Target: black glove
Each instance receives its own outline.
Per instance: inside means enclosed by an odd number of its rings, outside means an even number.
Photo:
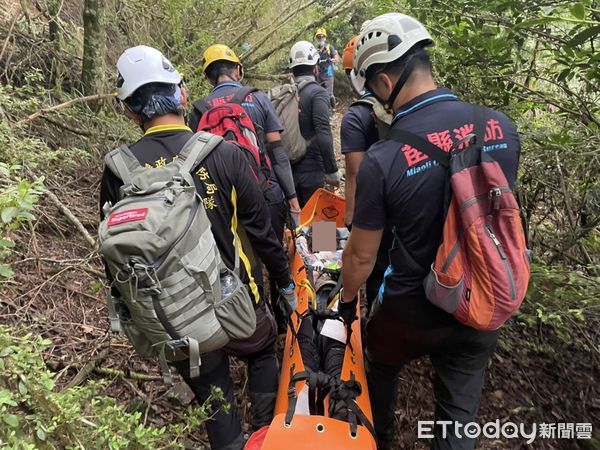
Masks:
[[[358,301],[356,297],[349,302],[345,302],[340,300],[338,304],[338,311],[340,316],[343,320],[346,326],[350,326],[353,322],[355,320],[358,318],[356,314],[357,304]]]

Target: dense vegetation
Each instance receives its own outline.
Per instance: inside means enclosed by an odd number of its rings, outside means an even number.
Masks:
[[[202,438],[194,428],[211,413],[198,406],[180,421],[182,407],[169,407],[152,366],[136,359],[129,361],[132,351],[122,340],[110,336],[103,306],[104,275],[95,250],[98,184],[103,154],[120,143],[134,140],[138,132],[119,116],[111,101],[115,59],[126,46],[142,43],[158,46],[185,73],[192,99],[208,90],[199,68],[204,48],[217,40],[231,45],[244,60],[247,80],[264,87],[286,76],[285,67],[289,46],[298,39],[312,39],[313,28],[324,23],[339,50],[367,18],[393,9],[414,15],[427,25],[437,42],[432,54],[438,83],[453,89],[461,98],[500,109],[516,122],[523,139],[519,192],[528,239],[535,256],[534,273],[526,302],[516,319],[507,328],[490,372],[490,394],[481,406],[485,418],[511,417],[528,422],[599,422],[597,377],[600,360],[600,101],[600,5],[599,1],[523,0],[406,0],[402,1],[254,0],[211,2],[199,0],[124,1],[42,0],[37,2],[0,0],[0,323],[0,442],[0,447],[17,448],[165,448],[191,440],[197,444]],[[408,429],[401,442],[411,448],[416,437],[413,414],[423,412],[410,405],[398,424]],[[415,381],[427,375],[427,366],[416,366],[406,378]],[[431,399],[405,390],[402,404]],[[346,102],[351,94],[341,81],[336,95]],[[84,95],[97,97],[66,104]]]

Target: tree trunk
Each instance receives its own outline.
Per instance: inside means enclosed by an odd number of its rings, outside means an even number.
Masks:
[[[85,0],[83,17],[84,27],[84,47],[82,73],[81,77],[83,94],[88,95],[100,93],[102,85],[104,70],[104,64],[106,47],[105,38],[106,40],[103,18],[105,5],[105,1],[101,0]]]
[[[47,12],[49,19],[49,37],[52,42],[60,42],[60,37],[59,16],[62,5],[62,0],[49,0],[47,4]]]
[[[47,14],[49,21],[49,38],[52,43],[54,50],[57,55],[60,54],[61,46],[61,37],[59,20],[59,16],[63,1],[59,0],[49,0],[47,4]],[[62,72],[63,63],[57,58],[52,58],[51,74],[51,78],[50,82],[54,84],[55,89],[61,90]]]

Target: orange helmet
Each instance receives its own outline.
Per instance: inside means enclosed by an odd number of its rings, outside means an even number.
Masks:
[[[353,63],[354,55],[356,44],[360,36],[356,35],[348,41],[343,51],[342,66],[344,70],[353,70]]]

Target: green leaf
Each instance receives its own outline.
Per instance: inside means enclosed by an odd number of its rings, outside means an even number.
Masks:
[[[526,20],[516,25],[515,28],[522,29],[527,28],[531,28],[537,25],[550,23],[553,22],[561,22],[564,20],[560,17],[546,16],[542,17],[528,20]]]
[[[571,68],[569,67],[565,69],[558,75],[557,80],[561,82],[565,80],[570,73],[571,72]]]
[[[17,404],[13,399],[11,391],[10,391],[6,389],[2,389],[1,391],[0,389],[0,406],[2,405],[17,406]]]
[[[585,29],[579,33],[569,40],[566,44],[567,46],[572,47],[585,43],[587,40],[596,38],[600,33],[600,25],[596,25]]]
[[[22,396],[26,396],[28,393],[27,387],[25,385],[22,381],[19,381],[18,388],[19,392]]]
[[[581,3],[574,4],[576,5],[571,6],[570,11],[571,13],[575,18],[579,20],[583,20],[585,17],[585,8],[583,4]]]
[[[6,414],[3,418],[4,422],[8,425],[13,428],[18,428],[19,424],[18,416],[10,414]]]
[[[40,428],[39,427],[36,431],[36,435],[40,441],[45,441],[46,437],[46,434],[44,430]]]
[[[28,212],[22,212],[20,215],[20,219],[23,220],[34,220],[35,218],[36,217],[32,214]]]
[[[7,278],[11,278],[14,276],[14,272],[8,264],[0,264],[0,277]]]
[[[3,248],[13,248],[15,245],[14,241],[13,241],[6,239],[0,239],[0,247]]]
[[[17,208],[13,207],[8,207],[3,209],[0,215],[2,222],[6,224],[11,222],[13,218],[17,216],[18,212]]]

